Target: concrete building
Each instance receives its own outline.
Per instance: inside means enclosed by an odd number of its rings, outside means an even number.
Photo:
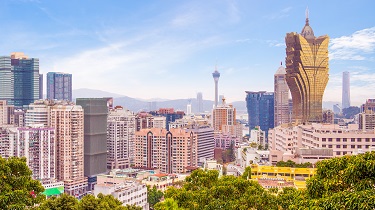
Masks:
[[[32,126],[36,124],[43,124],[41,125],[46,126],[50,125],[49,118],[50,110],[53,104],[53,103],[47,100],[38,100],[31,104],[30,104],[28,109],[25,114],[25,125],[28,126]]]
[[[375,99],[367,99],[364,105],[363,103],[361,106],[361,112],[365,112],[370,111],[373,113],[375,113]]]
[[[203,113],[204,111],[203,100],[203,96],[201,92],[198,92],[197,95],[197,111],[195,112],[199,113]]]
[[[350,106],[350,73],[346,71],[344,73],[343,71],[342,84],[342,108],[349,108]]]
[[[295,32],[287,33],[285,38],[286,46],[286,80],[292,96],[293,104],[293,122],[297,123],[314,122],[322,122],[322,100],[325,88],[328,82],[329,61],[328,52],[329,37],[327,35],[316,37],[309,23],[308,10],[306,16],[306,22],[300,34]]]
[[[286,82],[285,76],[286,72],[284,67],[281,65],[276,72],[274,76],[274,126],[277,126],[281,124],[285,124],[290,122],[289,119],[290,119],[289,112],[289,88]]]
[[[322,117],[322,123],[324,123],[333,124],[334,122],[334,112],[331,110],[323,110]]]
[[[29,58],[23,53],[19,52],[15,52],[8,56],[0,56],[0,100],[7,100],[8,104],[13,105],[16,107],[21,107],[25,105],[28,105],[38,99],[39,99],[39,58]]]
[[[134,155],[135,121],[135,117],[134,113],[130,112],[129,110],[125,110],[121,107],[116,106],[115,109],[110,110],[108,115],[107,124],[107,169],[122,169],[130,167],[132,163]]]
[[[214,138],[214,129],[211,127],[207,125],[202,125],[196,124],[184,128],[188,133],[192,132],[197,135],[197,157],[198,165],[202,165],[204,161],[205,160],[209,160],[214,158],[215,141]]]
[[[171,129],[169,132],[165,129],[150,128],[152,129],[143,129],[135,133],[135,157],[134,159],[135,167],[150,168],[157,168],[163,173],[183,173],[187,171],[186,167],[191,166],[197,166],[197,135],[192,132],[187,132],[182,129]]]
[[[371,146],[375,146],[375,130],[365,130],[367,131],[360,130],[358,124],[350,124],[346,127],[335,124],[314,124],[302,125],[291,127],[284,126],[279,126],[269,131],[269,148],[271,152],[270,159],[277,160],[276,162],[282,160],[294,159],[296,163],[304,160],[298,159],[302,155],[298,155],[297,151],[303,149],[331,149],[333,153],[332,156],[328,153],[322,150],[322,154],[319,155],[319,159],[310,159],[305,161],[311,162],[331,157],[337,157],[352,154],[360,149],[364,151],[369,151]]]
[[[87,178],[84,177],[84,111],[81,106],[65,103],[60,103],[58,104],[51,104],[49,115],[49,126],[50,126],[56,129],[55,138],[57,151],[57,159],[56,163],[57,167],[57,174],[56,176],[58,180],[64,181],[64,189],[67,194],[80,198],[86,194],[87,182]]]
[[[39,99],[43,99],[43,74],[39,74]]]
[[[123,206],[130,205],[135,205],[141,207],[145,210],[149,210],[149,206],[147,202],[147,186],[134,181],[128,181],[121,183],[117,184],[111,183],[99,183],[95,185],[94,194],[96,196],[100,193],[101,193],[105,195],[111,195],[116,199],[117,199],[124,204],[122,204]]]
[[[265,131],[261,130],[262,129],[258,126],[255,127],[255,128],[250,131],[250,136],[249,141],[252,142],[257,143],[255,144],[260,145],[264,148],[266,147],[267,141],[266,143],[266,138]]]
[[[50,183],[56,181],[56,150],[55,133],[55,129],[50,127],[44,127],[34,126],[32,127],[25,127],[17,128],[17,134],[11,143],[12,147],[9,147],[13,149],[13,155],[19,157],[26,157],[28,167],[29,167],[32,172],[32,178],[38,180],[42,183]]]
[[[359,129],[364,130],[374,130],[375,128],[375,113],[371,112],[372,111],[367,111],[367,113],[360,113],[359,116]]]
[[[107,171],[107,114],[108,116],[107,98],[76,98],[76,104],[82,106],[84,113],[84,175],[89,179],[88,185],[88,189],[92,190],[94,185],[96,181],[96,175]]]
[[[47,99],[56,100],[65,100],[72,101],[72,74],[64,73],[52,72],[48,72],[47,75]]]
[[[225,99],[223,99],[222,104],[215,107],[212,112],[212,127],[214,128],[214,132],[217,133],[221,133],[223,130],[223,126],[225,125],[232,126],[237,124],[236,119],[236,108],[234,108],[232,104],[228,105],[225,103]]]
[[[262,91],[254,92],[250,91],[246,91],[247,96],[246,97],[246,103],[248,114],[248,118],[249,130],[253,130],[256,126],[260,126],[261,130],[265,131],[267,138],[268,130],[274,127],[274,93],[270,92]]]

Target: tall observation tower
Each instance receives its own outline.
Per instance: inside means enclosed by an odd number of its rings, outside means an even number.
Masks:
[[[215,70],[212,74],[213,78],[214,78],[215,86],[215,108],[217,107],[218,103],[218,83],[220,75],[221,74],[217,71],[217,67],[215,65]]]

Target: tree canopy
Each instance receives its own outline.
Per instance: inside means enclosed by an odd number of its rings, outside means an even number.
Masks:
[[[288,160],[289,161],[284,162],[286,161],[281,161],[277,162],[276,166],[279,167],[284,167],[301,168],[311,168],[313,167],[312,163],[309,162],[300,164],[295,163],[294,161]]]
[[[147,186],[147,190],[148,192],[147,196],[147,200],[150,206],[150,208],[153,208],[154,205],[160,201],[160,200],[163,196],[164,195],[162,191],[158,190],[157,190],[156,186],[153,186],[152,188],[149,186]]]
[[[248,175],[242,177],[226,176],[218,177],[218,171],[210,171],[196,170],[187,178],[185,183],[181,189],[174,188],[170,188],[165,192],[165,196],[167,203],[162,202],[155,205],[155,209],[172,209],[167,206],[177,206],[183,209],[293,209],[356,209],[371,210],[375,209],[375,152],[358,155],[348,156],[324,160],[316,164],[317,168],[316,175],[307,180],[307,188],[303,190],[298,190],[294,188],[283,188],[283,190],[278,190],[274,189],[268,190],[263,189],[257,182],[247,179]],[[251,170],[247,169],[244,173],[251,174]]]
[[[11,157],[7,159],[0,157],[0,209],[24,209],[28,207],[34,206],[34,204],[38,204],[44,201],[45,197],[42,193],[44,189],[40,182],[32,179],[32,171],[28,167],[26,163],[26,158]]]

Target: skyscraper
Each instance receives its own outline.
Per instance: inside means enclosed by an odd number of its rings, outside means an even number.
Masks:
[[[257,126],[260,126],[261,130],[265,131],[267,137],[269,129],[274,127],[274,93],[272,92],[260,91],[258,92],[246,91],[247,95],[246,100],[248,115],[249,132]]]
[[[218,103],[218,83],[220,75],[219,71],[218,73],[216,66],[215,68],[215,70],[212,74],[213,78],[214,78],[215,86],[215,107],[217,107]]]
[[[203,96],[201,92],[198,92],[197,95],[197,111],[198,113],[202,113],[204,111],[203,108]]]
[[[7,100],[8,103],[17,107],[21,107],[25,105],[28,105],[38,99],[39,99],[39,58],[28,58],[24,53],[16,52],[11,54],[11,56],[0,56],[0,99]]]
[[[342,84],[342,109],[350,107],[350,73],[346,71],[344,73],[343,71]]]
[[[302,30],[301,35],[295,32],[287,33],[285,38],[286,44],[286,80],[291,92],[293,103],[293,120],[295,123],[314,122],[322,122],[322,100],[325,88],[328,82],[329,70],[328,65],[328,50],[329,38],[327,35],[315,37],[312,29],[309,24],[308,9],[306,12],[306,23]]]
[[[96,181],[96,175],[102,173],[106,172],[107,168],[107,114],[108,116],[107,98],[76,98],[76,104],[82,106],[84,113],[84,175],[89,178],[89,189],[93,189],[93,185]]]
[[[274,125],[275,127],[281,124],[289,123],[289,89],[285,79],[285,75],[286,73],[285,69],[281,64],[274,76]]]
[[[72,74],[62,73],[52,72],[48,72],[47,75],[47,99],[51,99],[64,100],[72,101]]]
[[[43,74],[39,74],[39,99],[43,99]]]

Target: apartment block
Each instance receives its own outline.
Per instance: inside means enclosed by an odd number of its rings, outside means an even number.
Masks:
[[[188,132],[182,129],[171,129],[169,132],[165,129],[152,128],[150,129],[143,129],[135,133],[135,157],[134,159],[135,167],[148,168],[157,168],[163,173],[183,173],[187,171],[186,167],[191,166],[197,166],[197,135],[192,132]]]
[[[121,107],[115,107],[115,109],[110,110],[107,120],[107,169],[122,169],[130,167],[131,162],[132,163],[134,155],[134,145],[135,123],[135,117],[134,113],[130,112],[129,110],[125,110]]]

